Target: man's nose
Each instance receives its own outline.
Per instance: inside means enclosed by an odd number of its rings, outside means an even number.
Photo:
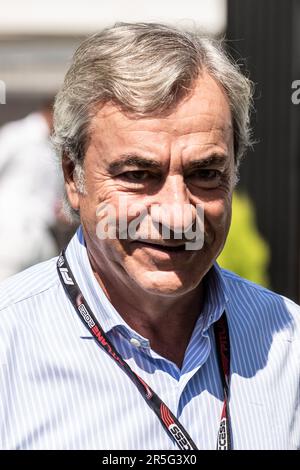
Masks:
[[[161,225],[167,228],[176,235],[177,234],[187,233],[193,226],[196,220],[196,210],[195,206],[191,204],[183,177],[179,175],[172,175],[167,178],[159,193],[159,201],[151,209],[152,221]]]

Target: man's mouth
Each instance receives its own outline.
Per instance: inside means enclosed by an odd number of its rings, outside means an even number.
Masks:
[[[169,253],[178,252],[184,252],[186,249],[185,244],[175,245],[167,245],[154,243],[150,243],[142,240],[138,240],[137,243],[141,244],[147,247],[152,248],[159,251],[166,252],[171,252]]]

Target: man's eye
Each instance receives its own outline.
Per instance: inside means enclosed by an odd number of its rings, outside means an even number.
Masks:
[[[137,182],[142,182],[151,176],[150,175],[148,171],[137,170],[139,171],[130,171],[122,173],[120,176],[128,181]]]
[[[202,178],[206,180],[211,180],[216,178],[220,176],[222,174],[219,172],[221,171],[209,169],[211,170],[200,170],[196,172],[196,177]]]
[[[201,170],[198,170],[192,173],[188,176],[188,178],[192,183],[197,185],[199,186],[203,186],[209,188],[218,186],[220,182],[222,174],[222,172],[218,170],[210,169],[205,169]]]

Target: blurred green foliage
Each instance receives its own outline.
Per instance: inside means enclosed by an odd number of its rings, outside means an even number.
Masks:
[[[256,224],[254,207],[250,200],[245,194],[235,193],[233,197],[233,210],[231,227],[229,233],[225,246],[217,261],[224,268],[234,272],[239,275],[249,280],[269,288],[268,267],[270,256],[270,251],[266,242],[259,233]]]

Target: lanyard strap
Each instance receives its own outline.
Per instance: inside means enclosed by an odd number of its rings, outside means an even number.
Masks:
[[[80,290],[78,285],[67,261],[64,249],[57,261],[57,268],[60,279],[66,293],[78,315],[95,339],[98,344],[122,369],[138,389],[148,405],[152,409],[171,438],[181,450],[197,450],[197,447],[183,426],[166,405],[144,380],[137,375],[123,359],[108,338],[94,315]],[[224,400],[217,442],[216,450],[227,450],[231,448],[231,443],[229,425],[228,400],[229,374],[229,366],[230,362],[229,353],[229,338],[227,322],[225,313],[214,326],[217,348],[219,365],[224,391]]]
[[[230,344],[228,326],[225,311],[218,321],[214,325],[214,331],[216,343],[219,368],[222,381],[224,397],[223,406],[216,447],[217,450],[231,450],[231,438],[230,423],[229,406],[228,402],[229,398],[230,363]]]

